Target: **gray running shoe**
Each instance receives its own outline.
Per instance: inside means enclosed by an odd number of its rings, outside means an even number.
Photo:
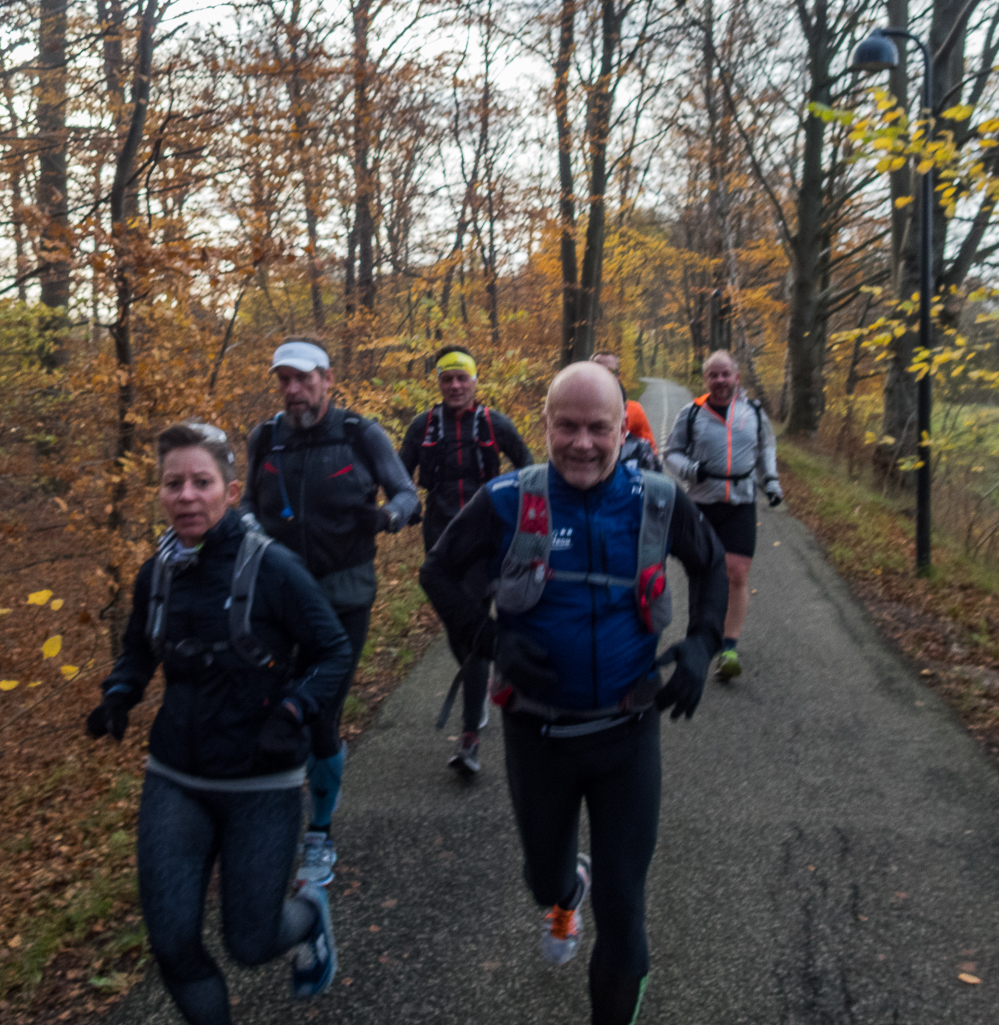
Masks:
[[[310,831],[304,834],[302,849],[302,860],[295,879],[296,887],[311,884],[324,887],[335,877],[332,869],[337,857],[332,842],[324,832]]]
[[[546,915],[542,929],[541,950],[544,960],[554,965],[563,965],[574,957],[577,951],[582,930],[582,918],[580,910],[590,888],[591,863],[588,855],[580,853],[577,857],[576,873],[582,885],[582,894],[573,909],[564,909],[556,904]]]
[[[478,735],[474,732],[464,732],[460,737],[458,747],[455,753],[448,761],[448,766],[468,775],[479,773],[481,766],[478,755],[479,747]]]
[[[488,696],[487,696],[483,703],[483,707],[478,727],[479,731],[483,729],[488,725],[490,713],[489,703],[490,704]]]

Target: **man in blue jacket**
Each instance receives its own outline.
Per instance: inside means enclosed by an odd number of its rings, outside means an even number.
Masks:
[[[421,582],[446,626],[455,653],[494,658],[493,701],[502,705],[508,781],[525,857],[525,876],[537,902],[548,909],[542,934],[542,955],[553,964],[566,963],[577,951],[581,918],[579,910],[593,876],[597,935],[589,970],[593,1025],[627,1025],[636,1018],[650,962],[644,924],[644,883],[656,841],[660,798],[659,710],[673,707],[672,718],[694,714],[711,659],[720,646],[727,596],[724,554],[716,538],[684,493],[660,474],[636,472],[617,461],[626,430],[618,385],[609,371],[593,363],[576,363],[555,376],[543,415],[549,459],[546,467],[528,467],[489,482],[450,524],[421,570]],[[662,687],[655,662],[658,634],[669,619],[669,594],[662,571],[667,552],[679,558],[690,578],[688,635],[660,661],[676,660],[673,677]],[[467,595],[470,580],[494,582],[499,618],[492,620]],[[577,851],[579,812],[584,797],[589,810],[592,858]]]

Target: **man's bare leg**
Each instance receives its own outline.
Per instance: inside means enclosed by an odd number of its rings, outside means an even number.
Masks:
[[[735,648],[747,613],[749,601],[749,574],[751,563],[750,557],[726,552],[726,565],[729,582],[729,596],[725,623],[722,655],[718,667],[718,675],[724,682],[741,674],[742,668]]]
[[[724,629],[724,638],[735,640],[739,638],[747,613],[749,601],[749,576],[752,558],[738,554],[726,553],[725,557],[729,584],[729,597]]]

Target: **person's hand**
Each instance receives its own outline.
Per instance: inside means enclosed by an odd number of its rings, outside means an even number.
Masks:
[[[295,768],[306,761],[310,747],[310,738],[303,725],[302,713],[295,702],[287,699],[274,709],[262,727],[258,740],[258,761],[261,767],[275,772]]]
[[[783,498],[782,489],[777,481],[772,481],[767,484],[766,491],[767,496],[770,507],[775,507],[781,504]]]
[[[557,686],[559,679],[545,648],[521,634],[510,631],[501,631],[497,636],[494,659],[496,670],[506,683],[512,685],[529,696],[540,696]]]
[[[373,503],[369,503],[357,507],[355,511],[356,522],[360,528],[373,534],[389,529],[391,518],[389,511],[384,507],[380,507]]]
[[[99,705],[91,711],[86,720],[86,727],[91,736],[96,739],[109,733],[116,741],[121,741],[128,724],[128,712],[124,697],[118,694],[106,694]]]
[[[703,481],[707,479],[708,470],[705,464],[701,460],[695,464],[695,478],[697,483],[703,483]]]
[[[713,653],[705,639],[695,634],[674,645],[656,660],[658,665],[666,665],[675,660],[676,666],[670,679],[658,692],[655,699],[657,707],[663,711],[672,706],[671,719],[675,720],[682,715],[691,718],[700,700]]]

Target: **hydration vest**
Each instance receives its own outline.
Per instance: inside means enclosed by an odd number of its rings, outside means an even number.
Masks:
[[[658,633],[667,628],[672,620],[672,598],[665,571],[666,547],[675,498],[675,484],[670,478],[654,472],[642,471],[642,511],[638,542],[637,573],[633,579],[602,573],[556,570],[549,565],[552,544],[551,509],[548,490],[548,464],[544,463],[522,468],[518,474],[519,497],[516,529],[501,568],[495,599],[499,610],[516,615],[526,613],[537,605],[549,579],[604,587],[621,586],[634,588],[639,620],[649,632]]]
[[[264,534],[250,513],[241,518],[247,529],[236,555],[228,603],[230,636],[227,641],[207,642],[200,638],[187,638],[170,643],[165,639],[168,599],[173,572],[179,567],[168,557],[177,537],[171,529],[163,537],[154,563],[145,633],[152,650],[159,659],[165,654],[176,654],[182,657],[206,656],[208,665],[215,655],[230,649],[255,669],[274,667],[275,661],[270,651],[252,634],[250,620],[256,582],[263,555],[273,539]]]
[[[433,407],[428,416],[422,447],[420,465],[420,484],[430,492],[441,482],[445,454],[443,446],[436,448],[444,437],[444,427],[443,404],[438,404]],[[478,481],[486,482],[499,474],[500,456],[493,427],[489,407],[480,404],[476,407],[473,418],[473,436],[477,463]],[[436,457],[423,459],[423,455]]]
[[[694,422],[700,410],[708,402],[709,394],[704,394],[693,401],[687,415],[686,425],[687,433],[687,444],[685,454],[688,459],[692,458],[695,444],[693,432]],[[705,473],[705,477],[709,479],[725,480],[737,483],[751,476],[755,471],[755,466],[748,471],[741,474],[733,475],[718,474],[711,472]],[[761,404],[758,399],[744,399],[755,410],[757,421],[757,440],[758,446],[762,446],[762,425]],[[736,402],[736,396],[733,396],[732,402]]]

